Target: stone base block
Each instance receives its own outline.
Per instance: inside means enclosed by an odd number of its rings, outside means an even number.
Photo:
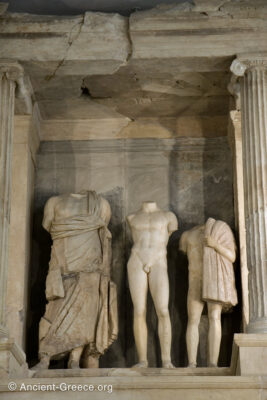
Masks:
[[[237,375],[247,376],[266,375],[267,377],[267,334],[236,334],[234,337],[234,345],[238,350],[238,354]]]
[[[0,382],[0,400],[33,400],[37,399],[48,400],[89,400],[105,400],[109,399],[124,400],[205,400],[262,400],[266,398],[267,392],[267,377],[245,376],[222,376],[223,372],[230,373],[225,370],[213,371],[203,368],[197,368],[186,373],[186,369],[165,370],[161,369],[154,370],[148,368],[141,371],[136,371],[129,369],[111,369],[107,371],[96,370],[92,371],[86,370],[49,370],[46,378],[46,372],[38,373],[33,377],[25,379],[8,380]],[[208,377],[207,373],[213,374]]]
[[[14,340],[6,338],[0,338],[0,379],[10,378],[14,378],[27,377],[29,376],[25,353],[19,347]]]

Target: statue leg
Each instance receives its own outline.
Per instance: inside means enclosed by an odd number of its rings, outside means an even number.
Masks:
[[[222,305],[214,303],[208,303],[208,314],[209,322],[208,345],[208,367],[216,367],[218,362],[220,348],[221,338],[221,317]]]
[[[188,367],[196,367],[197,363],[197,353],[199,341],[199,326],[200,320],[204,305],[202,301],[196,299],[196,292],[190,287],[187,300],[188,320],[186,335],[186,341],[188,357]]]
[[[99,368],[99,356],[95,356],[89,355],[87,359],[86,358],[85,368]]]
[[[97,352],[95,348],[92,348],[92,344],[91,346],[90,344],[86,346],[84,350],[82,362],[82,367],[87,368],[99,368],[99,362],[100,354],[98,353]]]
[[[147,336],[146,313],[146,306],[148,285],[147,274],[143,270],[143,265],[138,257],[132,254],[127,265],[128,273],[129,286],[134,308],[134,334],[137,350],[139,362],[134,367],[148,367],[147,356]]]
[[[162,360],[163,368],[175,368],[171,362],[171,326],[168,306],[169,300],[169,283],[167,271],[167,264],[165,259],[159,261],[151,267],[151,271],[149,274],[149,285],[158,318],[158,332],[160,341],[161,351],[161,356]]]
[[[81,346],[74,349],[70,352],[68,363],[68,368],[73,368],[71,369],[79,368],[80,358],[82,354],[84,346]]]

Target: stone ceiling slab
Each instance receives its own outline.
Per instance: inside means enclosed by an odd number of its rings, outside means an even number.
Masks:
[[[68,99],[68,98],[56,100],[43,100],[38,102],[42,118],[45,119],[90,119],[121,118],[125,120],[126,116],[121,115],[110,107],[106,107],[105,105],[99,104],[91,100],[86,96],[82,96],[74,99]]]
[[[137,137],[139,129],[165,137],[180,135],[188,129],[197,132],[207,131],[209,135],[226,132],[224,125],[215,133],[215,123],[206,121],[224,121],[229,111],[229,94],[227,90],[230,65],[237,53],[260,51],[267,51],[267,7],[262,0],[249,1],[221,0],[196,0],[195,5],[190,2],[172,5],[163,5],[151,10],[133,13],[129,19],[120,15],[87,12],[83,15],[62,17],[6,13],[0,16],[0,57],[19,60],[30,78],[35,100],[38,102],[47,138],[59,137],[64,140],[63,136],[85,138],[90,125],[90,137],[107,138],[110,123],[113,137]],[[62,128],[64,135],[55,133]]]

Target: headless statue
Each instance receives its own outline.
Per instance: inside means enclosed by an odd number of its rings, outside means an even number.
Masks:
[[[221,338],[221,312],[229,309],[237,304],[237,295],[235,285],[235,280],[233,266],[236,256],[236,248],[234,236],[229,226],[222,221],[216,221],[212,218],[209,218],[205,225],[195,227],[190,230],[183,233],[180,240],[180,250],[187,254],[189,263],[189,286],[187,302],[188,316],[188,321],[186,337],[189,367],[196,367],[197,361],[197,352],[199,341],[199,325],[201,316],[205,303],[207,304],[209,324],[208,341],[208,367],[216,367],[218,362]]]
[[[155,307],[158,318],[158,332],[160,341],[162,362],[164,368],[173,368],[170,352],[171,348],[171,326],[168,307],[169,299],[169,284],[167,270],[167,266],[166,249],[169,237],[172,233],[178,229],[178,223],[175,215],[171,212],[165,212],[159,209],[156,203],[152,201],[143,202],[141,209],[135,214],[127,216],[127,220],[131,229],[134,244],[131,251],[131,255],[127,266],[130,291],[134,308],[134,334],[139,360],[135,367],[148,367],[147,354],[147,336],[146,313],[147,292],[149,287]]]
[[[33,369],[49,368],[50,358],[57,359],[69,353],[68,368],[79,368],[80,360],[83,354],[85,367],[98,367],[98,361],[99,357],[117,337],[117,305],[116,286],[110,279],[111,249],[111,234],[107,228],[111,215],[109,203],[93,191],[83,191],[76,194],[67,194],[50,198],[45,205],[43,223],[43,227],[50,233],[53,240],[49,269],[46,281],[46,297],[48,301],[45,313],[40,322],[39,329],[39,354],[40,362]]]

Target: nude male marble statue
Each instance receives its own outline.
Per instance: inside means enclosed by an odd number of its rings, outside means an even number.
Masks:
[[[153,300],[158,318],[158,331],[160,342],[162,363],[164,368],[173,368],[170,352],[171,346],[171,326],[168,307],[169,297],[169,284],[167,270],[166,248],[170,234],[178,229],[178,223],[175,215],[171,212],[165,212],[160,209],[154,201],[148,201],[143,203],[141,209],[136,213],[128,216],[127,218],[132,234],[134,244],[131,250],[131,255],[129,259],[127,267],[130,291],[134,308],[134,334],[139,360],[135,367],[148,367],[147,354],[147,336],[146,313],[147,292],[149,287]]]
[[[117,319],[117,304],[116,285],[110,280],[111,250],[111,234],[107,227],[111,217],[111,210],[108,202],[93,191],[83,191],[77,194],[73,193],[52,197],[47,201],[44,211],[43,226],[51,235],[53,242],[46,284],[46,297],[48,301],[45,313],[40,322],[39,329],[39,355],[40,361],[33,369],[48,368],[51,358],[57,359],[63,355],[69,354],[68,368],[79,368],[81,356],[85,358],[85,367],[98,367],[98,361],[99,357],[117,337],[118,324]]]
[[[207,303],[209,325],[208,338],[208,367],[216,367],[218,363],[219,354],[221,339],[221,312],[237,305],[237,294],[235,284],[235,279],[233,266],[236,256],[236,246],[234,237],[230,227],[225,222],[209,218],[205,224],[201,226],[197,226],[183,233],[180,240],[180,250],[187,254],[189,263],[189,286],[187,302],[188,316],[188,321],[186,337],[189,367],[196,367],[197,363],[197,352],[199,341],[199,325],[201,316],[205,303]]]

